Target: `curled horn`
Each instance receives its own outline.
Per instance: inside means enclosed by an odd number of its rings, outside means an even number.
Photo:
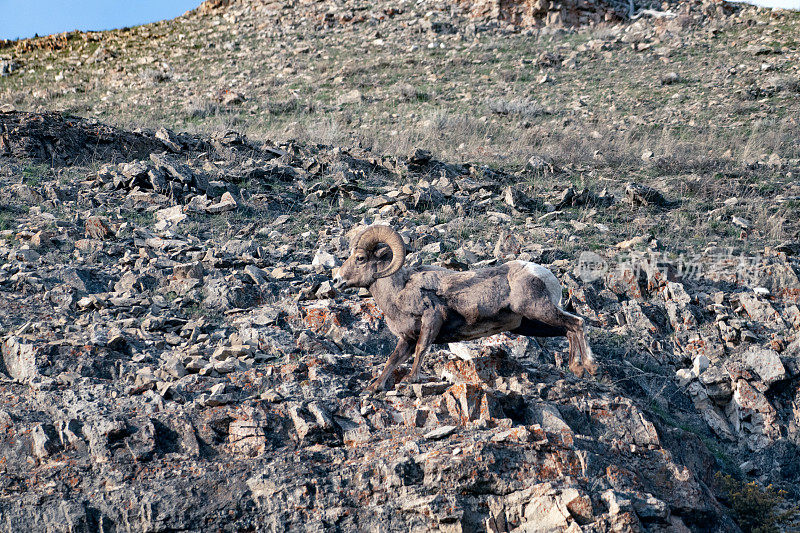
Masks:
[[[398,271],[402,266],[405,260],[406,251],[403,239],[395,230],[388,226],[384,225],[377,225],[369,227],[361,234],[354,247],[367,251],[373,250],[378,244],[382,243],[388,245],[392,252],[392,260],[389,266],[385,269],[375,274],[376,279],[390,276]]]

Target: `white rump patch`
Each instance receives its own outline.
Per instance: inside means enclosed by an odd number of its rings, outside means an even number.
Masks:
[[[529,273],[541,280],[544,284],[549,294],[551,300],[560,310],[562,301],[562,288],[560,282],[552,272],[547,268],[541,265],[531,262],[519,261]]]

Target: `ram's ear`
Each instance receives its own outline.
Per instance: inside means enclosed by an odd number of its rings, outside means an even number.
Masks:
[[[383,245],[376,249],[374,252],[375,257],[380,261],[387,261],[391,259],[392,255],[391,249],[387,246]]]

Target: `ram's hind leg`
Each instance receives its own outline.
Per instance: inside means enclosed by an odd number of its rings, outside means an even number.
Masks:
[[[585,333],[583,325],[584,322],[582,318],[580,331],[575,336],[581,351],[581,362],[584,369],[589,372],[590,375],[596,375],[599,368],[595,359],[592,351],[586,339]]]
[[[549,333],[556,332],[567,337],[569,344],[569,367],[572,372],[580,377],[585,369],[591,374],[596,374],[597,366],[585,337],[584,328],[584,319],[562,310],[548,298],[541,298],[511,309],[522,315],[530,322],[542,324],[548,328],[540,328]]]
[[[572,332],[568,330],[565,335],[568,341],[568,349],[569,357],[568,364],[569,368],[576,376],[580,377],[583,373],[583,369],[580,363],[581,359],[578,350],[577,343]]]
[[[580,317],[559,309],[559,313],[564,316],[569,324],[566,336],[568,340],[570,348],[570,368],[576,375],[580,377],[584,370],[595,376],[597,372],[598,368],[590,347],[586,339],[584,327],[584,320]],[[573,352],[575,353],[577,361],[573,358]]]

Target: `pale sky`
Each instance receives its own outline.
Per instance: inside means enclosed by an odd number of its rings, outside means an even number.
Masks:
[[[748,3],[764,7],[788,9],[800,10],[800,0],[749,0],[745,3]]]
[[[0,0],[0,39],[11,39],[31,37],[35,34],[44,35],[78,29],[83,31],[113,29],[143,24],[160,20],[174,18],[199,5],[202,0],[130,0],[126,1],[114,0]]]

